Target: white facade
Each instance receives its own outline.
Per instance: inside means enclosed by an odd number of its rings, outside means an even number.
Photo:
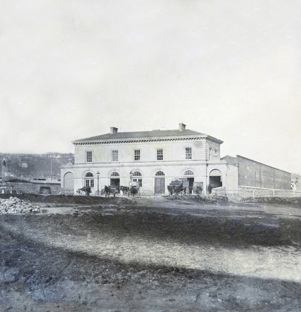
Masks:
[[[115,184],[122,186],[129,186],[131,179],[135,179],[142,184],[140,191],[142,195],[167,194],[167,186],[173,179],[187,178],[191,186],[195,182],[203,182],[203,193],[207,192],[210,181],[218,181],[223,187],[230,183],[232,189],[237,183],[237,168],[220,160],[220,146],[222,141],[204,134],[186,129],[184,124],[179,124],[179,130],[138,132],[128,132],[118,133],[117,128],[112,128],[110,133],[90,138],[74,141],[75,149],[75,163],[64,166],[61,171],[62,188],[73,192],[86,185],[91,186],[94,195],[106,185]],[[70,179],[73,175],[73,191],[70,185]]]

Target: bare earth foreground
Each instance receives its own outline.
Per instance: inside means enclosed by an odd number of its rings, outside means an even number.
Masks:
[[[24,199],[33,202],[41,208],[40,213],[14,214],[0,214],[0,311],[73,311],[161,311],[301,311],[301,200],[278,200],[253,203],[207,202],[195,197],[176,198],[168,197],[138,198],[98,198],[75,196],[29,196]]]

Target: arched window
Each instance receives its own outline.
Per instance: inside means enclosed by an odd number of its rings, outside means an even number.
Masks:
[[[117,172],[112,172],[111,175],[111,177],[119,177],[119,173]]]
[[[184,172],[184,176],[194,176],[194,175],[193,171],[189,170],[187,170]]]
[[[138,171],[135,171],[132,175],[134,176],[132,177],[139,177],[143,175]]]
[[[86,173],[85,178],[85,186],[95,187],[94,186],[94,176],[91,172],[87,172],[89,173]]]
[[[213,169],[210,173],[209,175],[212,176],[222,176],[222,175],[221,171],[217,169]]]
[[[163,176],[165,176],[165,173],[162,171],[158,171],[158,173],[157,171],[155,175],[158,177]]]

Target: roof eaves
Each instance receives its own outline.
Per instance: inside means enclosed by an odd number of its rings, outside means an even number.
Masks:
[[[113,134],[109,133],[101,135],[72,141],[73,144],[96,143],[101,143],[110,141],[111,142],[123,141],[124,142],[128,141],[147,140],[178,140],[198,138],[203,138],[221,144],[223,143],[223,141],[208,135],[198,132],[186,129],[188,130],[183,131],[171,130],[166,131],[162,130],[139,132],[121,132]]]
[[[221,140],[211,136],[210,135],[206,135],[207,139],[220,144],[224,143],[225,142]]]
[[[149,141],[156,140],[178,140],[198,138],[207,138],[207,136],[202,134],[198,135],[194,135],[178,136],[164,136],[160,137],[156,136],[151,136],[145,137],[147,136],[138,137],[118,138],[115,137],[103,139],[96,139],[98,138],[93,139],[91,138],[87,139],[83,139],[72,141],[73,144],[88,143],[96,143],[109,142],[107,141],[113,142],[117,142],[121,141],[128,142],[145,140]]]

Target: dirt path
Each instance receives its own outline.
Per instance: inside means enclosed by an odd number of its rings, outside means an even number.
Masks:
[[[106,203],[99,206],[52,207],[45,203],[41,213],[36,215],[0,215],[0,244],[1,250],[0,291],[0,311],[191,311],[298,311],[301,301],[301,290],[300,209],[294,207],[273,209],[264,205],[244,205],[236,206],[212,205],[204,206],[152,199],[136,199],[121,205]],[[285,208],[289,214],[282,213]]]

